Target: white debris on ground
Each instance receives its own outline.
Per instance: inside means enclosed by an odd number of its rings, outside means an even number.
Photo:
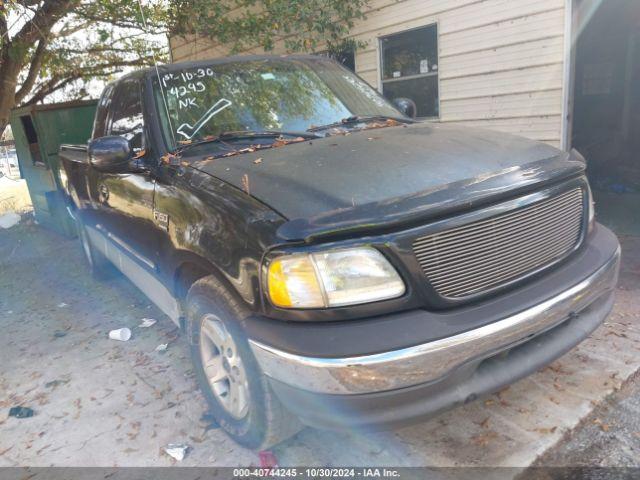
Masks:
[[[157,322],[155,319],[147,318],[143,318],[141,323],[137,326],[140,328],[147,328],[152,326]]]
[[[161,344],[156,347],[155,350],[156,351],[161,352],[167,350],[168,346],[168,344],[164,343],[166,344]]]
[[[115,329],[110,331],[108,335],[110,339],[115,340],[126,342],[127,341],[131,338],[131,331],[130,329],[125,327],[126,328]]]
[[[14,212],[7,212],[7,213],[0,215],[0,227],[6,229],[11,228],[19,223],[22,217]]]
[[[167,454],[178,461],[182,461],[184,459],[189,448],[189,446],[185,444],[169,444],[163,449]]]

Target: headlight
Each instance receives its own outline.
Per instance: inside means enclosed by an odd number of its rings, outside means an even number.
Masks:
[[[282,308],[326,308],[372,302],[399,297],[405,292],[405,285],[397,272],[381,253],[374,248],[364,247],[312,253],[284,255],[273,260],[268,267],[268,293],[273,304]]]

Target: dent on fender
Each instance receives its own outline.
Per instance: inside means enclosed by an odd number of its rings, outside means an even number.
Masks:
[[[170,184],[158,183],[156,190],[156,209],[168,215],[169,221],[165,239],[160,247],[167,255],[171,252],[185,252],[184,256],[177,254],[171,261],[170,273],[177,271],[182,262],[194,263],[216,275],[223,276],[248,305],[257,305],[259,301],[259,289],[258,282],[261,259],[251,253],[264,251],[277,226],[283,222],[282,218],[258,204],[249,196],[190,167],[182,178]],[[244,243],[238,243],[237,238],[245,238]]]

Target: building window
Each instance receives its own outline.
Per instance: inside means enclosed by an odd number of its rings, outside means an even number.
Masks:
[[[381,38],[382,88],[384,96],[391,100],[400,97],[409,98],[416,103],[418,117],[439,117],[439,112],[437,24],[427,26]]]

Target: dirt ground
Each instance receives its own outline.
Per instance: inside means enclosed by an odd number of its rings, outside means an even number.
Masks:
[[[207,407],[196,387],[186,342],[171,322],[122,276],[105,283],[93,280],[85,267],[78,241],[66,239],[35,225],[23,223],[0,234],[0,466],[168,466],[175,462],[161,450],[169,443],[187,443],[191,448],[182,466],[259,466],[258,454],[235,445],[220,429],[209,429],[201,418]],[[273,450],[280,465],[501,466],[525,467],[551,448],[640,367],[640,237],[623,237],[623,268],[614,314],[593,336],[554,364],[493,396],[441,416],[429,422],[400,430],[373,433],[333,432],[307,429]],[[107,331],[127,325],[134,333],[127,343],[107,339]],[[22,419],[7,416],[9,408],[17,404],[35,409],[34,417]],[[159,320],[150,328],[137,327],[144,317]],[[157,352],[155,347],[168,342],[167,351]],[[615,434],[614,424],[606,433]]]

